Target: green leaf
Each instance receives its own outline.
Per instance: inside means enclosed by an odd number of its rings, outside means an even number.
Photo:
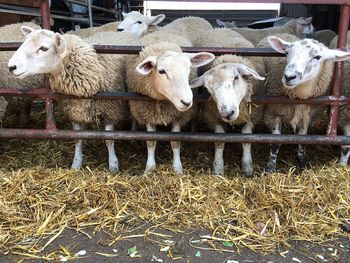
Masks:
[[[233,242],[229,242],[225,241],[226,242],[222,242],[223,246],[228,247],[233,247],[234,245],[234,243]]]
[[[137,253],[137,249],[136,246],[134,246],[130,248],[127,250],[127,255],[130,256],[132,254],[136,254]]]
[[[195,255],[195,257],[201,257],[201,252],[199,251],[197,251]]]

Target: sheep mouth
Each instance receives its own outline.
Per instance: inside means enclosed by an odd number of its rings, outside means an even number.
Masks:
[[[17,73],[12,72],[14,73],[12,73],[16,78],[23,79],[26,75],[27,71],[23,71],[25,72]]]

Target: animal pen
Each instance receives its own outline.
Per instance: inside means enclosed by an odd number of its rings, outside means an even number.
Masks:
[[[105,131],[83,131],[61,130],[56,128],[53,105],[53,100],[57,100],[65,98],[73,98],[73,96],[52,93],[49,87],[46,86],[42,88],[30,90],[16,90],[3,87],[0,88],[0,95],[9,96],[26,96],[38,98],[45,100],[46,106],[46,129],[20,129],[4,128],[0,129],[0,138],[51,139],[49,140],[68,139],[94,139],[136,140],[179,141],[214,142],[241,143],[241,142],[252,143],[308,144],[320,144],[339,145],[350,144],[350,136],[337,135],[337,126],[339,105],[350,104],[350,98],[340,95],[340,86],[342,67],[342,63],[337,62],[335,65],[332,92],[330,96],[321,96],[304,100],[290,99],[285,97],[267,96],[254,96],[251,103],[260,104],[325,104],[331,106],[327,134],[323,135],[283,135],[261,134],[244,135],[240,134],[186,133],[157,132]],[[345,51],[347,36],[350,14],[350,0],[221,0],[185,0],[193,2],[217,2],[278,3],[329,4],[336,4],[341,5],[341,9],[339,27],[337,47]],[[200,48],[192,47],[182,49],[187,52],[198,52],[205,51],[210,52],[216,55],[227,54],[235,54],[245,56],[283,56],[272,49],[246,48]],[[94,96],[87,98],[77,98],[80,99],[133,100],[151,100],[150,98],[131,92],[100,92]],[[120,46],[106,45],[96,45],[95,48],[98,53],[123,54],[137,54],[141,49],[141,47]],[[48,29],[50,28],[50,13],[48,1],[42,0],[41,5],[42,27]],[[19,47],[20,43],[0,43],[0,51],[11,51],[15,50]],[[206,95],[199,94],[194,96],[194,103],[202,103],[207,101]]]

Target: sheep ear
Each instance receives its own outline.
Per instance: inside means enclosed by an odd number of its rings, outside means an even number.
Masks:
[[[274,36],[271,36],[267,38],[268,42],[271,46],[274,49],[279,52],[284,54],[286,53],[286,49],[290,44],[290,43],[279,38]]]
[[[350,54],[349,52],[345,52],[340,50],[332,49],[325,49],[323,52],[322,57],[325,59],[335,61],[341,61],[350,60]]]
[[[221,27],[225,27],[225,23],[219,19],[216,19],[216,21],[217,25]]]
[[[301,17],[296,20],[297,24],[302,25],[307,25],[311,24],[312,20],[312,17],[304,18],[305,17]]]
[[[152,70],[155,66],[157,61],[157,57],[155,56],[149,56],[139,64],[138,64],[136,68],[137,72],[143,75],[148,75]]]
[[[203,86],[204,86],[204,75],[201,76],[191,80],[189,84],[191,88],[191,89],[196,88]]]
[[[237,69],[239,73],[242,77],[252,77],[258,80],[265,80],[265,77],[260,76],[256,71],[242,64],[238,64]]]
[[[55,33],[55,40],[56,48],[59,54],[62,56],[65,54],[66,48],[66,41],[62,35],[58,33]]]
[[[128,13],[122,12],[123,19],[124,18],[128,15]]]
[[[197,53],[182,53],[189,57],[191,62],[191,66],[196,68],[199,67],[203,66],[210,63],[211,62],[215,59],[215,55],[212,54],[207,52],[201,52]]]
[[[26,37],[31,33],[35,30],[34,29],[28,26],[22,26],[21,29],[22,34]]]
[[[166,16],[164,14],[160,14],[156,16],[152,16],[147,19],[147,24],[150,25],[156,25],[163,21],[164,20]]]

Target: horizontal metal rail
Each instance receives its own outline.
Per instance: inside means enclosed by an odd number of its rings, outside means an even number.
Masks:
[[[68,139],[73,139],[96,140],[104,139],[128,141],[129,140],[146,141],[175,141],[198,142],[216,142],[239,143],[267,143],[290,144],[330,144],[335,145],[350,144],[350,136],[337,136],[315,135],[284,135],[262,134],[237,134],[227,133],[223,134],[213,133],[191,133],[181,132],[177,133],[169,132],[141,132],[119,131],[83,131],[61,130],[27,129],[0,129],[0,137],[9,139],[14,138],[39,139],[61,140]]]
[[[151,101],[155,99],[135,92],[99,92],[95,95],[90,97],[78,97],[76,96],[50,92],[49,88],[27,89],[0,88],[0,95],[6,96],[27,97],[31,97],[38,98],[59,100],[60,99],[87,99],[122,100]],[[343,105],[350,104],[350,97],[341,96],[337,98],[333,96],[325,96],[313,97],[307,100],[293,99],[283,96],[252,96],[252,103],[257,104],[312,104],[335,105]],[[207,94],[195,94],[194,97],[193,102],[204,103],[208,101],[209,95]]]
[[[207,47],[182,47],[183,52],[209,52],[215,55],[229,54],[233,54],[245,56],[277,56],[275,57],[285,56],[285,55],[277,52],[271,48],[229,48]],[[110,54],[138,54],[142,50],[143,46],[131,46],[109,45],[94,45],[94,49],[99,53]],[[18,49],[21,44],[20,42],[6,42],[8,43],[2,42],[4,43],[0,43],[0,51],[14,51]]]

